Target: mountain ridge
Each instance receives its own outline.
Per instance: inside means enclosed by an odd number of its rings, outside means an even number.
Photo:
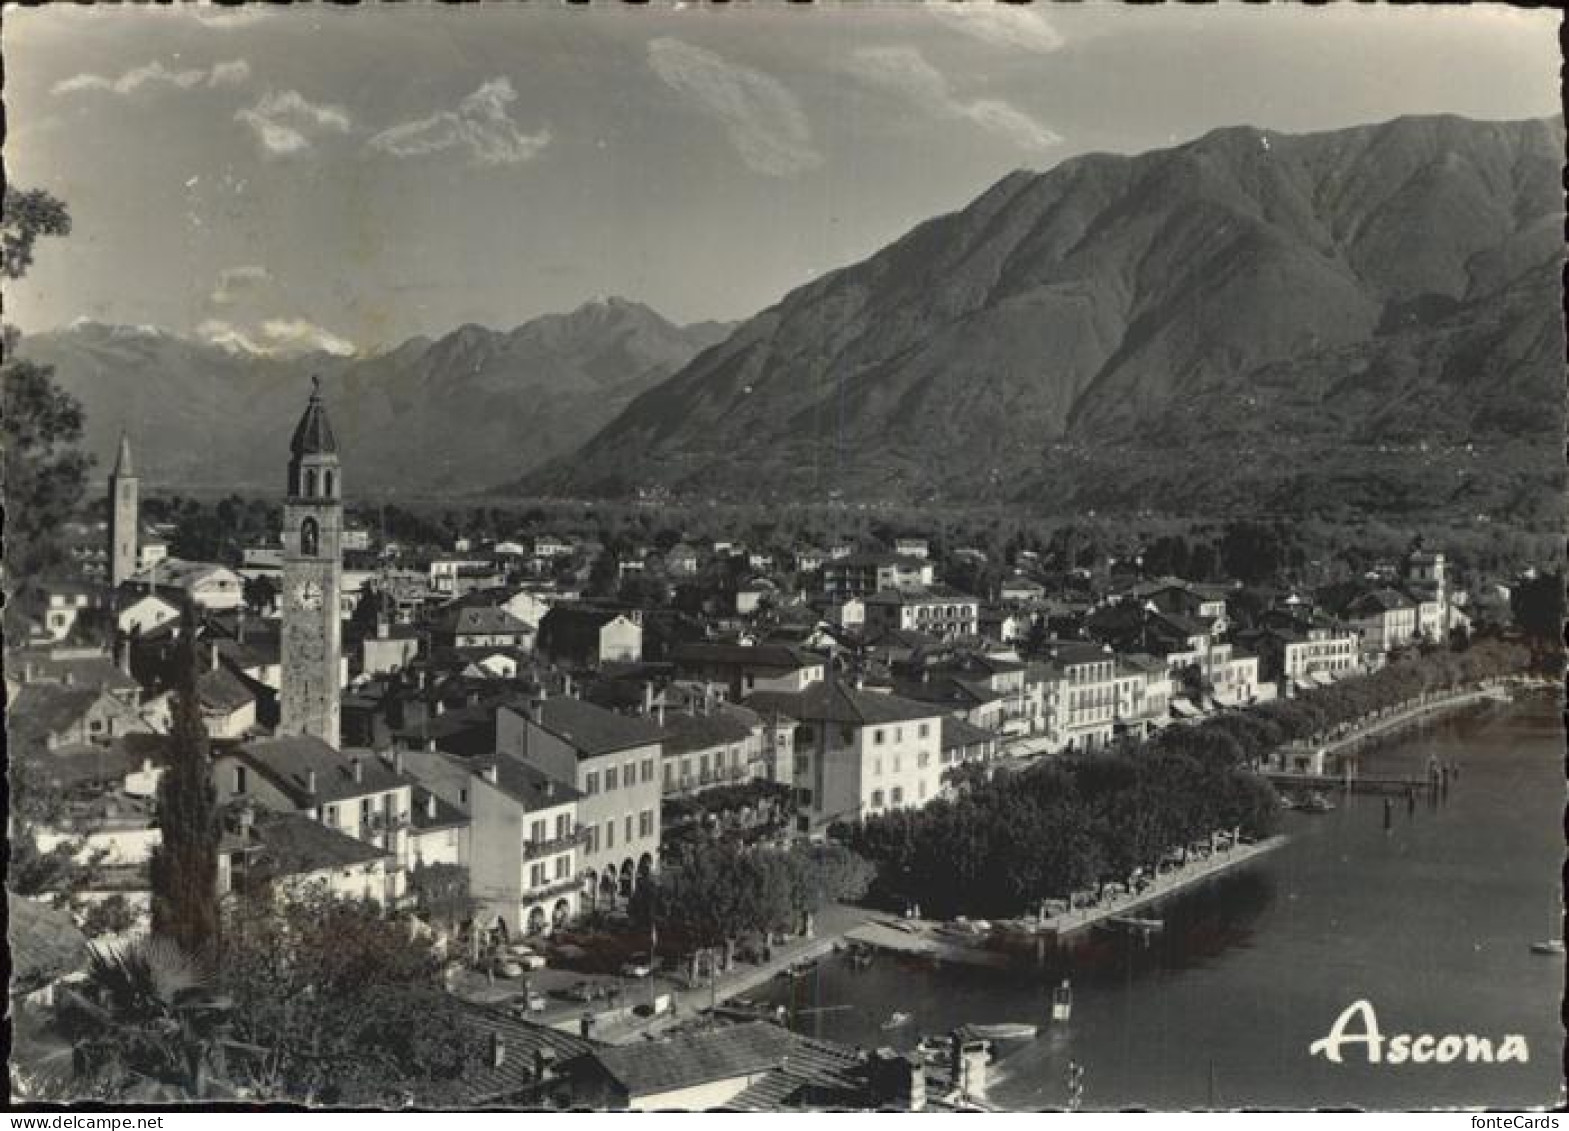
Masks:
[[[84,403],[84,446],[106,467],[123,426],[130,433],[144,478],[156,485],[174,486],[193,481],[222,490],[253,491],[276,489],[288,436],[313,376],[319,376],[342,443],[346,470],[359,491],[465,493],[517,474],[582,439],[640,391],[668,375],[729,331],[725,323],[676,326],[642,303],[614,297],[530,320],[506,331],[468,323],[436,337],[419,335],[372,353],[342,356],[318,350],[256,353],[147,326],[123,326],[81,319],[60,329],[24,336],[19,354],[54,367],[56,383]],[[243,437],[231,424],[242,407],[246,421]]]
[[[1135,155],[1082,154],[1042,173],[1010,172],[963,208],[921,223],[870,257],[796,289],[632,403],[581,448],[524,477],[520,489],[543,494],[624,494],[644,485],[725,497],[846,496],[899,501],[1028,498],[1051,479],[1064,505],[1126,505],[1128,491],[1106,479],[1108,461],[1096,458],[1094,481],[1051,452],[1062,444],[1148,456],[1152,437],[1186,406],[1254,397],[1245,431],[1254,436],[1317,434],[1316,460],[1427,428],[1443,443],[1480,425],[1495,448],[1546,442],[1523,406],[1560,395],[1553,348],[1562,247],[1562,118],[1495,123],[1434,115],[1301,135],[1248,127],[1223,127],[1176,147]],[[1128,487],[1139,489],[1157,470],[1130,458]],[[1260,505],[1280,503],[1281,484],[1261,483]],[[1394,410],[1404,395],[1418,393],[1413,422]],[[1341,401],[1351,396],[1363,417],[1344,420]],[[1345,385],[1345,365],[1362,366],[1364,377]],[[1455,372],[1447,357],[1471,358],[1467,374]],[[1217,474],[1235,469],[1198,451]]]

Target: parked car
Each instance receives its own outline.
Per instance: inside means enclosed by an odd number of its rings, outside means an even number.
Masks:
[[[540,1012],[548,1008],[548,997],[541,991],[530,991],[525,994],[517,995],[508,1002],[508,1010],[517,1016]]]
[[[594,1001],[603,996],[603,990],[597,983],[589,981],[579,981],[561,991],[562,995],[568,999],[585,1003]]]
[[[545,968],[547,964],[546,958],[526,945],[518,944],[509,948],[509,960],[518,964],[528,971],[533,971]]]
[[[632,978],[643,978],[651,975],[654,968],[654,962],[651,956],[646,953],[640,952],[633,955],[621,966],[621,972],[624,976]]]

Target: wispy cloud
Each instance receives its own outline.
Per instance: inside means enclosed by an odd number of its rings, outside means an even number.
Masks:
[[[245,328],[224,320],[208,319],[196,327],[197,334],[211,343],[233,351],[263,356],[316,351],[321,351],[340,356],[349,356],[357,351],[352,342],[307,320],[299,318],[265,319],[258,328]]]
[[[782,82],[763,72],[730,62],[719,55],[672,37],[653,39],[648,48],[649,64],[661,80],[691,105],[723,123],[728,139],[749,169],[770,176],[790,176],[821,165],[823,159],[813,146],[810,127],[797,98]]]
[[[353,343],[307,320],[297,318],[293,319],[275,319],[263,321],[262,334],[278,350],[318,350],[341,356],[351,355],[356,351]]]
[[[330,133],[347,134],[352,128],[352,121],[347,110],[340,106],[312,103],[297,91],[289,90],[281,92],[268,92],[255,105],[236,114],[236,119],[250,126],[265,151],[277,155],[293,155],[309,150],[317,139]]]
[[[211,304],[219,306],[229,306],[254,293],[272,278],[265,265],[248,264],[222,269],[219,274],[217,282],[209,297]]]
[[[994,46],[1047,55],[1061,48],[1065,41],[1060,33],[1032,6],[988,0],[933,0],[923,6],[953,29]]]
[[[915,108],[938,119],[968,122],[981,129],[1004,138],[1019,148],[1031,152],[1042,152],[1061,142],[1061,137],[1031,116],[1008,102],[992,99],[966,100],[955,95],[946,76],[929,63],[916,48],[899,46],[860,49],[854,52],[857,74],[866,81],[899,92]]]
[[[251,26],[260,22],[266,18],[268,5],[256,3],[222,7],[216,5],[196,7],[191,13],[201,26],[214,30],[232,30]]]
[[[550,131],[543,128],[535,133],[525,133],[510,116],[508,108],[518,97],[509,79],[499,76],[485,83],[462,100],[456,110],[438,112],[427,117],[394,125],[374,135],[367,144],[370,148],[398,157],[422,156],[453,149],[466,150],[474,163],[484,166],[503,166],[520,164],[536,157],[551,141]]]
[[[114,77],[90,73],[81,73],[60,81],[53,86],[52,93],[56,95],[96,92],[125,96],[160,89],[191,90],[201,86],[224,87],[241,85],[250,78],[250,66],[245,59],[236,59],[216,64],[210,69],[196,68],[173,70],[158,61],[128,70]]]

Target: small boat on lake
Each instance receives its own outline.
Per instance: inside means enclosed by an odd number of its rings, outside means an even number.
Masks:
[[[1072,1002],[1072,991],[1070,981],[1065,978],[1053,992],[1052,999],[1052,1021],[1067,1021],[1071,1018]]]
[[[887,1031],[899,1028],[909,1023],[912,1018],[911,1014],[895,1010],[881,1026],[882,1030]]]
[[[1530,949],[1533,954],[1552,956],[1560,956],[1566,953],[1565,941],[1561,939],[1552,939],[1544,941],[1532,943]]]
[[[1300,811],[1311,814],[1321,814],[1334,811],[1336,807],[1325,794],[1316,791],[1309,794],[1300,805]]]
[[[993,1024],[972,1024],[965,1028],[978,1039],[998,1041],[1033,1040],[1037,1036],[1038,1026],[1026,1023],[997,1023]]]

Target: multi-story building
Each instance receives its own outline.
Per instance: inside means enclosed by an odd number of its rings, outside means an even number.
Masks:
[[[1145,653],[1119,657],[1115,675],[1115,695],[1114,734],[1139,739],[1148,737],[1169,721],[1172,687],[1170,672],[1163,660]]]
[[[624,716],[578,699],[556,698],[500,707],[496,721],[497,751],[518,759],[550,777],[571,785],[579,794],[579,820],[585,830],[581,851],[583,892],[591,901],[610,902],[630,895],[639,877],[658,869],[663,731],[650,720]]]
[[[765,716],[790,718],[794,721],[794,774],[799,831],[819,835],[834,823],[858,820],[897,809],[920,807],[939,795],[942,784],[942,720],[946,713],[940,706],[862,690],[832,678],[800,692],[757,692],[745,704]]]
[[[864,598],[867,632],[918,631],[942,639],[978,636],[979,600],[949,587],[932,585],[915,588],[881,590]]]
[[[824,678],[827,662],[822,656],[792,646],[762,644],[747,646],[716,642],[699,641],[677,644],[671,650],[669,658],[680,675],[693,679],[714,681],[727,688],[731,698],[736,700],[755,691],[798,691]]]
[[[824,593],[831,598],[864,597],[880,591],[927,588],[935,583],[934,565],[930,560],[887,553],[852,553],[845,556],[834,556],[824,563],[821,571]]]
[[[247,801],[270,811],[299,813],[346,836],[363,841],[390,855],[398,865],[385,873],[384,902],[397,903],[405,891],[412,780],[369,750],[338,750],[313,735],[292,735],[215,748],[211,775],[220,803]]]
[[[583,795],[576,789],[531,765],[500,753],[477,771],[470,781],[471,814],[470,893],[487,921],[501,924],[509,936],[541,934],[571,921],[578,913],[583,884],[580,855],[589,833],[579,822],[579,804]]]
[[[1417,604],[1402,593],[1387,587],[1361,593],[1344,606],[1342,616],[1360,636],[1362,652],[1381,655],[1410,644],[1419,632]]]
[[[1087,642],[1067,641],[1054,643],[1049,650],[1049,663],[1037,672],[1042,677],[1045,716],[1048,720],[1047,732],[1060,748],[1070,750],[1091,750],[1103,747],[1114,738],[1117,708],[1117,658],[1108,647]]]
[[[1359,639],[1354,632],[1324,620],[1296,620],[1279,622],[1240,635],[1238,640],[1258,654],[1260,680],[1279,683],[1282,695],[1327,683],[1359,671],[1360,659]]]
[[[286,811],[255,810],[241,813],[233,828],[225,831],[218,848],[218,892],[221,897],[235,891],[257,891],[262,883],[269,885],[275,898],[285,899],[317,890],[337,898],[372,902],[385,908],[396,906],[404,893],[404,872],[393,852],[324,825],[304,814]]]
[[[577,667],[598,667],[608,663],[639,661],[642,653],[642,625],[621,610],[593,606],[561,603],[552,607],[540,621],[536,643],[538,652],[555,662]]]
[[[663,717],[664,737],[661,785],[665,796],[692,794],[714,786],[759,779],[774,780],[774,768],[762,718],[745,707],[693,699],[688,710],[666,712]]]

